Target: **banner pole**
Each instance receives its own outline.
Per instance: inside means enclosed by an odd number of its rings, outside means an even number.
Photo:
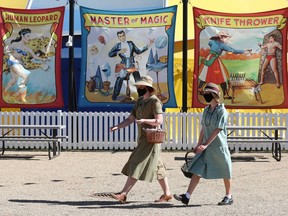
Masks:
[[[182,77],[182,112],[187,112],[187,48],[188,50],[187,41],[187,37],[188,33],[187,29],[188,21],[188,0],[183,0],[183,36],[182,47],[183,45],[182,52],[182,68],[183,72]]]
[[[76,94],[75,83],[74,64],[74,48],[73,44],[74,34],[74,10],[75,0],[69,0],[69,35],[68,40],[72,43],[70,47],[69,45],[69,111],[73,112],[76,111],[76,99],[75,101]],[[69,40],[71,39],[72,41]]]

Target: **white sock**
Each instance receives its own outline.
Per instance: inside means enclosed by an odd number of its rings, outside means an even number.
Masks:
[[[230,195],[229,195],[224,196],[230,199],[232,198],[232,197],[231,193]]]
[[[186,191],[185,195],[189,200],[191,195],[187,192]]]

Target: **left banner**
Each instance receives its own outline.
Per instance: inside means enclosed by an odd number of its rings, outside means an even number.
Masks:
[[[9,9],[0,7],[0,29],[1,39],[0,56],[2,60],[2,64],[0,64],[0,75],[2,87],[0,97],[0,107],[6,107],[29,108],[52,108],[63,107],[63,101],[61,81],[61,58],[62,36],[63,20],[65,7],[61,7],[46,9],[29,10],[23,9]]]
[[[81,76],[78,103],[78,107],[113,107],[111,108],[131,107],[138,98],[137,90],[133,84],[143,75],[148,75],[152,77],[154,81],[155,94],[162,102],[164,108],[169,107],[176,107],[176,103],[174,91],[173,70],[173,60],[174,38],[176,11],[177,6],[165,8],[141,11],[106,11],[80,7],[81,22],[82,30],[82,53]]]

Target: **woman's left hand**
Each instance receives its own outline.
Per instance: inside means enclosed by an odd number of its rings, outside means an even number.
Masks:
[[[204,144],[200,145],[196,148],[194,152],[195,152],[195,154],[203,152],[207,147],[207,145],[202,145]]]

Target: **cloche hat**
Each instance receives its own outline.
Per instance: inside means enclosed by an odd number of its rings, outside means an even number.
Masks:
[[[154,89],[153,84],[153,80],[150,76],[144,75],[140,77],[140,80],[139,80],[133,85],[137,86],[141,85],[150,87]]]
[[[204,93],[209,92],[214,93],[220,97],[220,91],[218,85],[217,85],[213,83],[207,83],[204,89]]]

